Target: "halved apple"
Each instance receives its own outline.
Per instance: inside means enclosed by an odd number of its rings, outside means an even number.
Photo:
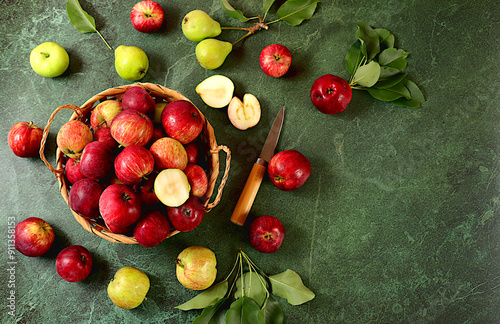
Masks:
[[[241,130],[245,130],[252,127],[256,126],[260,120],[261,116],[261,107],[259,102],[257,98],[253,95],[247,92],[243,97],[243,102],[237,96],[233,97],[228,107],[228,116],[231,123],[237,128]]]
[[[169,207],[176,207],[180,206],[188,200],[191,188],[187,177],[185,173],[179,169],[163,169],[157,176],[154,183],[154,191],[161,203]]]
[[[221,108],[227,106],[231,100],[233,96],[234,88],[234,84],[231,79],[225,76],[221,75],[214,75],[200,82],[195,90],[200,96],[203,101],[209,106],[213,108]]]

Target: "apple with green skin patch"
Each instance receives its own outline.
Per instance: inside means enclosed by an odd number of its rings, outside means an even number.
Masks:
[[[112,302],[117,306],[124,309],[133,309],[140,305],[145,299],[150,287],[150,281],[147,275],[142,271],[133,267],[123,267],[116,272],[113,278],[108,285],[107,290],[108,295]]]
[[[152,33],[158,31],[161,27],[163,23],[164,17],[164,11],[161,6],[157,2],[145,0],[139,2],[134,5],[131,11],[130,17],[132,25],[137,31],[145,33]]]
[[[146,74],[148,70],[149,66],[149,61],[146,53],[142,49],[135,46],[131,46],[119,45],[115,50],[115,68],[119,76],[126,80],[131,81],[136,81],[142,79]]]
[[[43,136],[43,130],[39,127],[33,124],[33,122],[18,122],[11,127],[8,134],[8,143],[9,147],[14,154],[19,157],[35,157],[39,155],[39,151],[41,144],[41,140]]]
[[[286,150],[278,153],[272,157],[268,164],[267,170],[272,183],[279,189],[283,191],[292,191],[301,187],[308,179],[311,173],[311,165],[308,159],[301,153],[295,150]]]
[[[188,161],[187,153],[183,145],[178,141],[172,138],[168,137],[164,137],[157,140],[153,143],[149,149],[154,158],[155,162],[155,170],[160,171],[166,169],[177,169],[184,170],[187,165],[187,159]]]
[[[90,120],[90,124],[94,132],[103,127],[110,127],[113,118],[123,110],[122,102],[117,100],[105,100],[97,105],[91,112]]]
[[[52,245],[55,239],[54,229],[43,219],[36,217],[29,217],[18,223],[16,225],[14,229],[15,239],[14,245],[16,250],[29,257],[38,257],[48,252]]]
[[[176,263],[176,274],[179,281],[186,288],[193,290],[203,290],[208,288],[212,285],[216,278],[217,271],[216,266],[216,258],[214,253],[210,249],[199,246],[192,246],[185,249],[180,253],[175,261]]]
[[[161,115],[164,109],[167,104],[167,102],[159,102],[155,104],[155,107],[152,120],[154,125],[157,126],[162,126],[161,121]]]
[[[81,155],[85,146],[89,143],[93,141],[93,136],[92,132],[88,126],[81,121],[77,120],[71,120],[63,125],[60,129],[57,135],[56,140],[57,145],[60,150],[69,157],[73,158],[78,159]]]
[[[58,44],[53,42],[44,42],[33,49],[30,55],[30,64],[33,70],[38,74],[44,77],[48,77],[50,78],[59,76],[65,72],[69,66],[69,56],[65,49]]]

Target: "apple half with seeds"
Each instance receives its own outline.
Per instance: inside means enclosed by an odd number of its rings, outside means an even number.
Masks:
[[[253,95],[247,92],[243,97],[243,102],[237,96],[233,97],[228,107],[228,116],[231,123],[237,128],[241,130],[245,130],[253,127],[257,125],[260,120],[261,116],[261,107],[259,102],[257,98]]]
[[[157,176],[154,183],[154,191],[160,202],[169,207],[178,207],[187,201],[190,195],[191,188],[187,177],[185,173],[179,169],[163,169]]]

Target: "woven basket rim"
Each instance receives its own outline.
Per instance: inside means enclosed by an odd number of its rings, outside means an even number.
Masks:
[[[137,240],[133,237],[122,234],[117,234],[112,232],[106,227],[95,221],[84,218],[72,210],[69,205],[69,185],[64,173],[65,154],[58,148],[56,150],[56,168],[52,167],[45,157],[44,152],[45,145],[52,122],[56,114],[63,109],[70,109],[74,111],[68,121],[81,119],[89,115],[91,111],[98,102],[114,98],[121,99],[121,95],[129,88],[135,86],[140,86],[147,90],[153,98],[160,98],[167,101],[184,100],[191,101],[179,92],[154,83],[146,83],[136,82],[136,83],[109,88],[93,96],[89,99],[80,107],[73,105],[64,105],[59,107],[52,113],[44,130],[40,150],[40,157],[56,177],[58,181],[61,195],[68,206],[75,219],[85,230],[113,243],[138,244]],[[221,198],[223,189],[227,180],[230,167],[231,151],[226,145],[218,145],[215,137],[215,133],[213,128],[204,115],[193,103],[198,110],[203,119],[203,131],[208,137],[208,145],[210,151],[206,153],[209,158],[208,164],[210,168],[207,192],[203,198],[206,214],[219,203]],[[226,153],[225,168],[223,176],[219,185],[215,199],[210,203],[220,171],[219,168],[219,153],[222,149]],[[179,230],[174,230],[169,233],[168,237],[178,234]]]

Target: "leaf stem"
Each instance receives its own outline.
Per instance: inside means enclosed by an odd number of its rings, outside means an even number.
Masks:
[[[259,22],[254,23],[254,24],[252,27],[248,28],[243,28],[239,30],[248,30],[248,33],[246,34],[235,42],[231,44],[233,45],[233,46],[247,37],[262,29],[268,29],[268,25],[264,23],[260,15],[258,16]],[[234,29],[238,29],[240,28],[236,28]]]
[[[96,31],[101,38],[105,43],[110,50],[114,50],[112,48],[101,34],[96,28]]]

